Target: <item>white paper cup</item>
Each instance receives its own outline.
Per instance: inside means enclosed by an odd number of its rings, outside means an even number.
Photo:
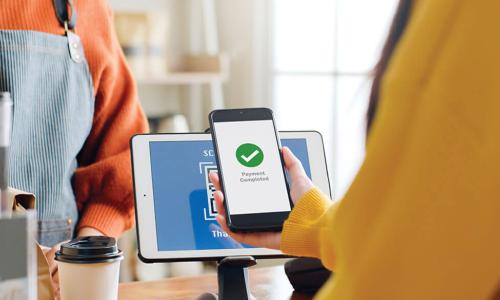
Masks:
[[[82,237],[61,245],[61,249],[56,254],[56,259],[59,270],[59,279],[61,298],[63,300],[86,300],[90,299],[95,300],[116,300],[118,297],[118,288],[120,263],[123,258],[122,252],[118,249],[114,238],[104,237]]]

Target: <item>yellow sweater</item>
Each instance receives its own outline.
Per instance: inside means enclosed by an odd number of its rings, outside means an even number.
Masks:
[[[310,191],[297,203],[284,227],[281,249],[292,255],[318,257],[337,274],[317,294],[317,299],[492,299],[500,296],[500,0],[420,0],[415,2],[409,25],[391,61],[383,82],[379,110],[368,141],[365,161],[345,198],[333,205],[316,188]]]

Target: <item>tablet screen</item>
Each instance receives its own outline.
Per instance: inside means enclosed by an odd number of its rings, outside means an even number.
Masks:
[[[158,251],[200,250],[250,248],[250,246],[237,243],[221,230],[215,219],[216,213],[215,204],[213,198],[213,187],[208,179],[208,173],[217,171],[212,141],[151,141],[149,145],[154,199],[154,204]],[[306,139],[294,138],[281,140],[282,145],[289,147],[292,151],[301,161],[308,176],[311,177],[311,173]]]

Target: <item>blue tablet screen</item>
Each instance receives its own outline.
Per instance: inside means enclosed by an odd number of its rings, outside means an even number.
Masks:
[[[150,142],[150,152],[156,224],[158,251],[194,250],[208,250],[241,248],[250,246],[240,244],[228,237],[226,233],[222,231],[215,220],[216,212],[212,195],[214,189],[208,179],[208,174],[217,170],[214,156],[213,145],[211,141],[163,141],[159,142]],[[281,139],[282,145],[289,147],[292,151],[301,161],[309,177],[311,177],[306,139]]]

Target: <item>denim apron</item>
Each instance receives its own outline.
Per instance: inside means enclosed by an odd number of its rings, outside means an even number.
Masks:
[[[34,193],[37,198],[36,208],[38,217],[38,240],[40,244],[50,246],[72,237],[75,225],[78,220],[78,211],[71,180],[77,166],[77,155],[81,150],[91,130],[94,110],[93,86],[87,63],[78,36],[71,32],[66,21],[66,35],[60,36],[39,32],[10,30],[0,31],[0,90],[11,92],[14,105],[11,147],[9,152],[10,182],[14,188]]]

